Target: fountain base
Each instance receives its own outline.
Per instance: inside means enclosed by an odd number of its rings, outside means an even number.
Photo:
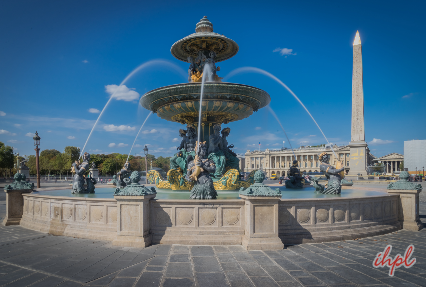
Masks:
[[[193,183],[188,182],[181,171],[177,169],[171,169],[167,174],[167,180],[164,180],[158,172],[154,170],[149,171],[147,176],[149,183],[154,183],[156,187],[162,189],[166,189],[188,191],[192,189]],[[237,190],[242,187],[246,188],[253,184],[255,180],[253,180],[255,171],[251,172],[248,177],[246,181],[238,179],[240,176],[238,170],[234,169],[228,169],[222,177],[214,181],[214,186],[216,190]]]

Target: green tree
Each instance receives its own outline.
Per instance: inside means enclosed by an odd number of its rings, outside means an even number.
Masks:
[[[404,171],[404,161],[402,161],[399,166],[400,171]]]
[[[65,169],[67,170],[71,170],[72,163],[79,159],[80,153],[80,149],[76,147],[72,146],[66,146],[64,150],[64,159],[66,163],[65,164]]]
[[[154,166],[158,167],[162,169],[166,172],[168,172],[170,168],[170,157],[167,157],[165,158],[161,156],[159,157],[153,161],[153,166]]]
[[[66,171],[67,164],[67,160],[66,159],[65,154],[60,153],[57,155],[52,159],[53,161],[54,170],[58,171],[62,178],[62,174]]]
[[[36,174],[36,157],[35,155],[32,155],[28,156],[28,161],[26,165],[30,168],[29,169],[30,174]]]
[[[118,165],[116,159],[112,158],[106,158],[103,162],[100,168],[101,168],[102,174],[107,175],[107,174],[111,175],[115,173],[116,169],[116,166],[118,169]]]
[[[4,144],[3,142],[0,142],[0,169],[2,169],[3,173],[4,176],[8,170],[10,176],[10,170],[14,167],[14,159],[13,148]]]
[[[61,154],[60,153],[60,152],[54,149],[49,149],[41,151],[40,156],[40,169],[44,171],[43,172],[44,174],[48,173],[50,175],[53,170],[55,170],[55,157]]]

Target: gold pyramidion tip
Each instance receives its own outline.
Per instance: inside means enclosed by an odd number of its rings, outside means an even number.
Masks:
[[[357,31],[356,34],[353,44],[354,46],[357,45],[361,45],[360,34],[359,36],[359,31]]]

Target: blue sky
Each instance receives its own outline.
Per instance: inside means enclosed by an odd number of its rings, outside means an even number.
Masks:
[[[341,145],[350,142],[352,61],[352,44],[356,31],[360,32],[363,49],[365,118],[366,139],[373,154],[380,157],[392,152],[403,153],[403,140],[426,139],[426,88],[425,73],[426,20],[423,13],[426,7],[425,1],[217,1],[211,3],[176,1],[75,1],[1,1],[0,6],[0,22],[2,41],[0,48],[0,140],[14,147],[22,155],[34,154],[32,135],[37,129],[41,138],[41,148],[63,150],[66,145],[83,146],[93,125],[112,92],[134,68],[151,60],[162,60],[170,63],[149,65],[130,78],[122,88],[119,99],[113,99],[107,108],[86,147],[86,151],[97,153],[128,153],[138,131],[149,112],[138,105],[138,100],[145,92],[163,86],[185,82],[188,64],[175,59],[170,52],[171,44],[194,32],[195,25],[205,14],[214,25],[214,31],[235,40],[241,48],[236,56],[218,64],[221,68],[219,76],[224,77],[235,69],[243,67],[257,67],[274,75],[290,87],[311,112],[331,142]],[[241,73],[231,77],[227,81],[255,86],[268,92],[271,97],[271,105],[285,128],[294,147],[326,143],[315,125],[297,101],[280,85],[264,75],[252,73]],[[227,124],[231,129],[229,142],[235,144],[237,153],[243,153],[248,149],[257,149],[259,140],[264,148],[280,148],[285,137],[278,124],[267,109],[262,109],[243,121]],[[150,144],[150,152],[158,156],[170,156],[176,151],[179,124],[165,121],[153,114],[148,120],[131,154],[141,154],[143,145]]]

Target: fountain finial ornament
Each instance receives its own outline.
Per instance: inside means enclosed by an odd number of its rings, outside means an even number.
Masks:
[[[394,190],[417,190],[422,189],[422,188],[421,184],[410,182],[408,180],[410,176],[408,172],[406,171],[402,171],[399,176],[400,180],[397,181],[389,184],[387,188],[387,189]]]
[[[274,190],[270,188],[270,187],[263,184],[265,177],[264,173],[260,170],[257,170],[254,175],[254,182],[256,182],[246,189],[242,188],[241,186],[239,194],[242,195],[248,196],[263,197],[269,197],[273,196],[274,197],[278,196],[281,197],[281,192],[279,188],[277,188]]]
[[[116,188],[114,195],[123,196],[143,196],[152,194],[156,194],[156,191],[154,187],[149,188],[139,184],[139,183],[141,176],[139,172],[137,171],[133,171],[130,176],[128,184],[123,188]]]
[[[198,33],[199,32],[213,32],[213,25],[207,18],[207,16],[204,16],[200,21],[200,22],[196,24],[196,29],[194,30]]]
[[[11,184],[5,186],[4,189],[7,190],[17,190],[28,189],[33,190],[34,188],[34,183],[30,183],[26,181],[26,177],[25,174],[17,173],[14,176],[14,182]]]

